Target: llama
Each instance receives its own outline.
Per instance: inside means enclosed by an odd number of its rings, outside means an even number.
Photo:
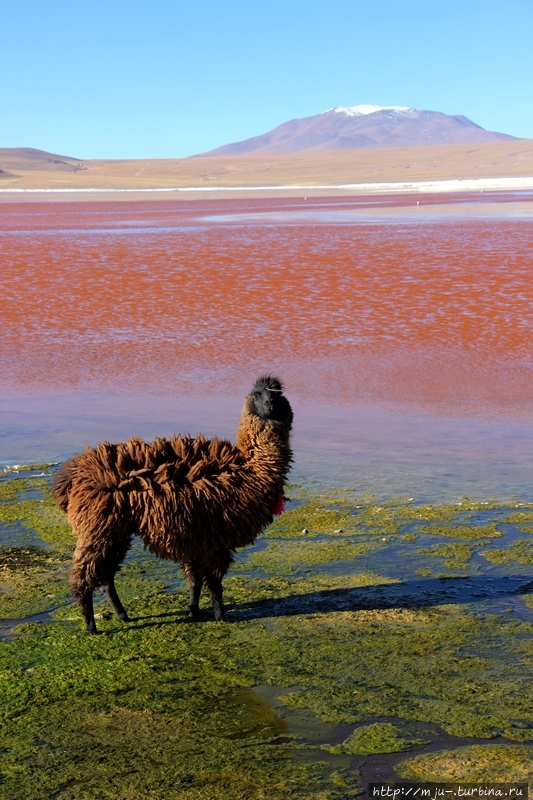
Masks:
[[[128,617],[115,588],[114,579],[135,535],[139,535],[147,548],[161,558],[182,563],[190,590],[190,618],[198,618],[202,584],[210,591],[216,621],[224,620],[222,581],[230,566],[236,549],[250,544],[283,508],[283,488],[292,459],[290,441],[293,413],[280,380],[266,374],[258,379],[245,399],[235,445],[226,439],[180,436],[147,443],[137,437],[120,444],[103,443],[86,449],[63,464],[56,476],[53,491],[59,506],[68,513],[68,520],[77,539],[70,576],[71,593],[79,602],[88,633],[96,633],[93,606],[93,590],[102,587],[113,610],[120,620],[127,621]]]

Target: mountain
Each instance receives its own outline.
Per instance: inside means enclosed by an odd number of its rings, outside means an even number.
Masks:
[[[306,151],[339,150],[352,149],[491,142],[516,139],[506,134],[487,131],[462,115],[451,116],[438,112],[421,110],[405,107],[381,107],[373,105],[359,105],[352,107],[336,107],[314,116],[291,120],[262,135],[226,145],[199,155],[208,156],[255,154],[280,154]]]

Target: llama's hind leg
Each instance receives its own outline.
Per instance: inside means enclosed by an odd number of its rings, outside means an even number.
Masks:
[[[94,616],[93,599],[93,589],[85,589],[77,598],[81,608],[86,627],[87,634],[96,634],[97,632]],[[74,588],[73,593],[74,595]]]
[[[109,603],[110,604],[118,619],[122,621],[129,621],[129,617],[120,600],[114,582],[114,578],[111,578],[106,585],[102,585]]]
[[[72,594],[79,603],[85,623],[87,633],[96,635],[97,631],[94,617],[93,596],[94,586],[91,581],[87,579],[83,565],[77,562],[75,555],[69,578]]]
[[[96,542],[78,543],[75,550],[69,578],[72,594],[78,600],[86,626],[87,632],[91,634],[97,633],[93,607],[93,590],[98,587],[103,587],[113,609],[121,619],[128,619],[114,586],[114,576],[129,546],[131,538],[122,540],[114,541],[114,548],[106,548],[107,552]]]
[[[189,617],[192,619],[197,619],[199,615],[199,603],[203,580],[202,575],[197,565],[189,562],[183,565],[186,578],[189,584],[190,595],[189,606]]]
[[[77,600],[80,606],[85,623],[87,633],[96,635],[97,631],[94,617],[93,600],[93,591],[98,586],[93,567],[93,561],[92,554],[89,548],[82,545],[78,542],[74,555],[69,577],[70,586],[73,597]]]

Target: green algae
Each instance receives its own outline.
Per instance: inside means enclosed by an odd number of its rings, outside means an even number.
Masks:
[[[524,533],[532,535],[533,533],[533,514],[530,510],[529,512],[518,511],[508,515],[501,521],[507,524],[511,524],[518,528],[518,530]]]
[[[452,521],[456,518],[458,514],[463,514],[465,510],[468,510],[469,506],[465,507],[462,503],[458,504],[436,505],[428,504],[403,506],[396,509],[395,513],[396,519],[402,520],[423,521],[437,521],[441,522]]]
[[[416,757],[399,765],[396,769],[401,778],[429,782],[452,782],[459,781],[474,783],[479,781],[510,782],[531,781],[533,777],[533,750],[529,747],[502,745],[474,745]]]
[[[20,491],[16,480],[12,480],[8,481],[0,481],[0,502],[11,501],[15,500],[18,498]]]
[[[397,520],[397,511],[389,506],[383,505],[372,504],[362,509],[357,513],[356,520],[358,524],[363,525],[368,529],[372,529],[379,534],[397,534],[400,530],[400,526]]]
[[[28,545],[17,547],[0,546],[0,619],[12,619],[36,614],[69,601],[67,576],[70,560],[71,550],[64,551]]]
[[[510,564],[514,563],[527,565],[533,563],[533,542],[526,540],[521,540],[512,543],[507,549],[498,549],[484,550],[483,555],[487,560],[495,564]]]
[[[408,738],[402,729],[391,723],[375,723],[357,728],[352,734],[339,745],[326,745],[321,748],[327,751],[338,754],[361,755],[401,752],[426,743],[426,740]]]
[[[3,706],[1,767],[5,786],[15,796],[41,798],[44,792],[60,790],[59,797],[196,797],[291,797],[297,785],[299,797],[351,797],[357,775],[334,776],[328,763],[302,764],[292,758],[286,722],[245,688],[254,682],[246,674],[251,650],[257,642],[253,636],[248,648],[235,647],[231,626],[175,625],[156,620],[152,627],[125,627],[117,634],[91,638],[69,628],[56,627],[48,631],[29,626],[31,634],[9,644],[10,660],[1,660],[5,653],[0,650],[0,684],[11,701]]]
[[[0,525],[11,526],[16,523],[38,534],[42,541],[58,545],[67,546],[72,544],[73,540],[71,531],[64,514],[60,511],[52,497],[47,493],[36,499],[25,499],[16,501],[4,502],[0,504]],[[46,492],[47,488],[36,481],[31,485],[34,492]],[[25,489],[17,487],[17,497]]]
[[[533,595],[528,594],[521,597],[526,607],[529,608],[533,609]]]
[[[504,535],[497,527],[496,522],[488,525],[464,526],[466,525],[446,526],[438,525],[417,527],[420,533],[470,540],[500,537]]]
[[[420,568],[416,570],[416,574],[426,578],[431,577],[438,577],[438,573],[435,572],[435,571],[428,567],[420,567]]]
[[[337,534],[341,532],[354,533],[358,527],[353,515],[344,510],[339,510],[335,508],[329,508],[324,504],[316,505],[316,499],[314,505],[302,504],[288,510],[274,521],[266,533],[267,538],[298,538],[304,530],[312,535],[321,534]]]
[[[10,548],[2,548],[0,550],[0,619],[13,619],[33,615],[47,610],[52,606],[68,602],[67,572],[68,566],[62,554],[51,553],[41,548],[32,547]]]
[[[531,512],[515,511],[502,519],[502,523],[503,522],[507,524],[520,525],[525,524],[529,525],[533,525],[533,513]]]
[[[533,534],[533,514],[524,512],[514,512],[503,519],[502,522],[516,526],[522,533]]]
[[[527,674],[533,655],[530,625],[510,626],[497,617],[485,616],[479,619],[453,606],[434,609],[344,612],[329,615],[327,619],[312,617],[294,623],[289,619],[284,625],[284,634],[296,639],[296,628],[312,640],[313,660],[298,672],[299,689],[286,695],[285,700],[288,704],[311,709],[327,722],[357,723],[376,716],[390,715],[401,718],[439,723],[448,734],[463,737],[490,738],[500,735],[520,741],[533,739],[531,724],[533,709],[533,699]],[[518,658],[516,651],[519,630],[523,637]],[[341,661],[350,666],[349,672],[338,668]]]
[[[271,714],[262,715],[248,709],[240,696],[224,694],[217,703],[199,705],[198,714],[171,714],[149,710],[118,709],[110,711],[88,711],[74,703],[63,710],[69,717],[67,725],[61,725],[61,732],[52,737],[37,724],[34,729],[34,739],[11,760],[4,774],[5,785],[20,791],[25,800],[40,800],[49,793],[62,798],[148,798],[155,800],[160,798],[206,800],[210,798],[289,798],[298,786],[298,797],[353,797],[353,779],[338,781],[337,791],[325,787],[332,784],[331,768],[322,762],[307,766],[291,760],[285,747],[276,745],[275,734],[283,722]],[[243,728],[250,727],[254,735],[245,740],[234,738],[233,730],[236,722]],[[27,777],[32,774],[39,774],[39,785],[29,789]],[[213,728],[209,732],[201,716],[207,716]],[[57,722],[62,709],[55,709],[52,721]],[[232,715],[224,711],[224,702],[231,709]],[[65,757],[70,761],[70,768],[65,769]]]
[[[398,752],[421,744],[399,723],[376,722],[384,718],[436,724],[453,736],[484,739],[502,736],[516,742],[533,742],[533,693],[529,677],[533,663],[533,625],[470,605],[453,604],[444,597],[428,597],[428,607],[404,605],[397,599],[398,577],[383,566],[381,539],[393,530],[405,551],[416,541],[413,564],[423,570],[429,555],[417,553],[422,537],[435,534],[420,532],[420,520],[447,528],[495,528],[511,509],[468,502],[432,509],[411,504],[380,505],[373,500],[362,507],[324,494],[320,499],[302,491],[295,508],[277,520],[258,549],[245,551],[224,582],[230,625],[216,625],[206,599],[201,622],[187,622],[187,589],[178,565],[159,561],[135,544],[117,578],[117,587],[132,619],[127,624],[116,621],[100,593],[95,600],[101,636],[86,637],[76,605],[68,603],[66,574],[74,541],[51,496],[47,477],[17,483],[16,494],[6,492],[0,529],[20,525],[37,535],[42,544],[3,549],[0,617],[14,618],[61,605],[47,625],[21,621],[13,638],[0,643],[0,798],[75,800],[90,798],[225,800],[231,798],[354,798],[362,787],[357,765],[371,753]],[[359,726],[339,744],[315,745],[311,762],[286,721],[299,713],[313,714],[318,724]],[[461,534],[456,538],[476,541],[437,543],[431,555],[463,563],[485,542]],[[278,687],[286,714],[257,696],[256,686]],[[466,520],[465,514],[489,510],[489,518]],[[489,762],[479,758],[480,773],[487,781]],[[517,746],[508,748],[516,757],[533,749]],[[415,769],[416,758],[403,762],[402,769]],[[314,529],[302,519],[321,521]],[[485,540],[499,534],[484,532]]]
[[[338,561],[354,561],[362,555],[380,547],[378,543],[365,542],[365,543],[349,541],[337,537],[337,540],[317,541],[301,541],[288,543],[279,541],[270,541],[266,549],[252,553],[240,568],[258,567],[269,572],[286,572],[308,571],[310,567],[329,564]]]
[[[444,558],[443,565],[450,569],[464,569],[475,551],[474,547],[465,544],[449,543],[444,544],[437,544],[427,548],[422,548],[417,551],[420,555],[432,557],[440,557]]]
[[[18,546],[0,546],[0,618],[9,619],[33,615],[67,602],[68,594],[67,571],[73,548],[73,537],[64,515],[58,508],[50,492],[50,476],[19,476],[0,482],[2,491],[0,506],[0,528],[6,540],[21,542]]]

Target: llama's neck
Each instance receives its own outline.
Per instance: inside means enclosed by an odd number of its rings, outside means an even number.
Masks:
[[[274,420],[264,420],[255,413],[251,413],[247,403],[245,402],[236,438],[238,447],[248,462],[257,464],[258,468],[267,467],[266,473],[270,476],[273,484],[282,486],[290,466],[292,455],[289,442],[290,426]]]

